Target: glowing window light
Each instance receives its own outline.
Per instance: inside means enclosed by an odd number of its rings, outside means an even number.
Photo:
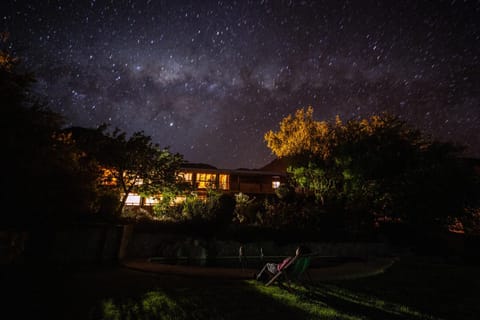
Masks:
[[[197,173],[196,179],[197,183],[197,187],[200,189],[205,189],[209,187],[211,188],[215,188],[215,186],[216,174],[201,173]]]
[[[141,203],[141,199],[140,195],[133,193],[132,193],[128,195],[125,204],[128,205],[140,205]]]
[[[173,201],[175,205],[176,204],[181,204],[185,202],[186,200],[186,196],[178,195],[180,196],[176,196]]]
[[[272,182],[272,188],[275,189],[279,188],[280,184],[280,177],[276,176],[274,176]]]
[[[225,174],[220,174],[219,177],[219,188],[223,190],[229,190],[229,175]]]
[[[191,172],[180,172],[179,175],[183,180],[183,181],[188,182],[192,182],[192,180],[193,176]]]
[[[149,198],[145,198],[145,205],[150,206],[151,206],[155,205],[159,203],[159,200],[155,198],[151,197],[147,197]]]
[[[117,180],[115,176],[116,172],[114,170],[101,167],[100,166],[101,175],[100,180],[100,184],[105,185],[113,186],[117,185]]]

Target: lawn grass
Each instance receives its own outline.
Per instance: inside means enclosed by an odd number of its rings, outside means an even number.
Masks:
[[[121,268],[70,272],[56,272],[43,277],[38,274],[18,279],[9,278],[11,296],[9,303],[17,308],[10,320],[27,318],[27,310],[50,319],[240,319],[393,319],[436,319],[469,320],[477,319],[480,312],[480,275],[478,266],[431,263],[414,259],[401,259],[381,274],[365,278],[331,281],[302,285],[294,285],[290,291],[276,285],[267,287],[253,280],[241,281],[237,280],[178,277],[162,275],[151,275]]]
[[[267,318],[286,319],[450,319],[478,319],[480,297],[478,289],[480,289],[479,268],[475,266],[469,266],[421,262],[415,259],[405,259],[396,263],[383,274],[365,278],[332,281],[301,286],[297,285],[288,291],[277,286],[266,287],[254,280],[246,281],[246,286],[179,289],[167,291],[161,290],[151,291],[136,300],[120,301],[115,302],[111,300],[104,302],[102,313],[105,319],[123,319],[119,315],[135,318],[152,319],[162,309],[162,319],[263,319]]]
[[[368,304],[382,304],[387,305],[396,304],[405,309],[412,319],[420,317],[458,320],[479,319],[480,311],[480,266],[474,265],[451,264],[428,261],[431,259],[417,258],[405,258],[396,263],[383,274],[372,277],[325,283],[317,286],[323,290],[329,292],[343,300],[353,299],[357,301],[364,301]],[[389,306],[389,310],[397,307]]]

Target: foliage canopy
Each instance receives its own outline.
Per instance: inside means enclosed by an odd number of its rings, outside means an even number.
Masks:
[[[95,172],[85,160],[82,153],[71,140],[71,136],[62,133],[63,117],[52,111],[31,90],[36,78],[30,73],[22,68],[21,60],[9,54],[6,35],[2,37],[0,52],[0,99],[2,103],[0,110],[0,134],[3,139],[3,153],[1,164],[3,169],[2,202],[14,204],[15,213],[8,212],[2,219],[4,223],[16,225],[21,224],[31,225],[55,221],[68,220],[82,213],[91,212],[95,196]]]
[[[130,137],[117,128],[109,133],[107,125],[103,125],[96,129],[74,128],[76,141],[94,158],[103,169],[103,184],[116,186],[122,196],[116,211],[117,216],[121,214],[126,202],[128,194],[133,192],[148,196],[154,196],[159,194],[166,188],[171,188],[176,184],[178,171],[183,160],[182,155],[169,152],[168,148],[161,148],[156,144],[152,142],[151,137],[147,136],[142,131],[133,133]]]
[[[381,221],[400,222],[423,228],[446,227],[453,219],[464,217],[466,213],[465,208],[478,205],[478,185],[471,167],[466,166],[459,156],[464,149],[460,146],[432,140],[397,117],[385,113],[362,119],[354,119],[344,122],[337,116],[333,122],[313,120],[313,107],[296,111],[295,116],[288,116],[282,120],[278,132],[270,131],[265,134],[265,142],[275,155],[289,159],[290,166],[288,170],[297,189],[314,197],[319,203],[320,207],[330,212],[334,212],[351,228],[366,229]]]

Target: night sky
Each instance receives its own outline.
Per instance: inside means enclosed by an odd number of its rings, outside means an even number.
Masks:
[[[312,105],[317,120],[331,120],[338,114],[345,120],[386,111],[397,115],[436,139],[462,143],[469,147],[467,156],[480,156],[480,1],[364,1],[132,1],[9,1],[1,0],[0,11],[3,31],[9,31],[12,49],[37,76],[36,90],[47,99],[51,108],[64,116],[68,125],[95,127],[104,122],[129,133],[142,130],[161,146],[182,154],[188,161],[206,163],[222,168],[259,168],[274,158],[263,139],[265,132],[278,129],[280,120],[298,109]]]

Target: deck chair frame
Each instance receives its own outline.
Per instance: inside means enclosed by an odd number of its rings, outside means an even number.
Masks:
[[[293,267],[294,264],[298,262],[298,260],[303,259],[310,259],[310,258],[302,256],[296,256],[288,262],[282,270],[276,273],[265,285],[268,286],[277,281],[279,277],[283,277],[289,282],[291,282],[291,280],[289,276],[288,277],[289,269]],[[301,273],[306,273],[310,279],[310,277],[308,274],[308,266],[301,271]],[[302,274],[300,274],[296,276],[300,276]]]

